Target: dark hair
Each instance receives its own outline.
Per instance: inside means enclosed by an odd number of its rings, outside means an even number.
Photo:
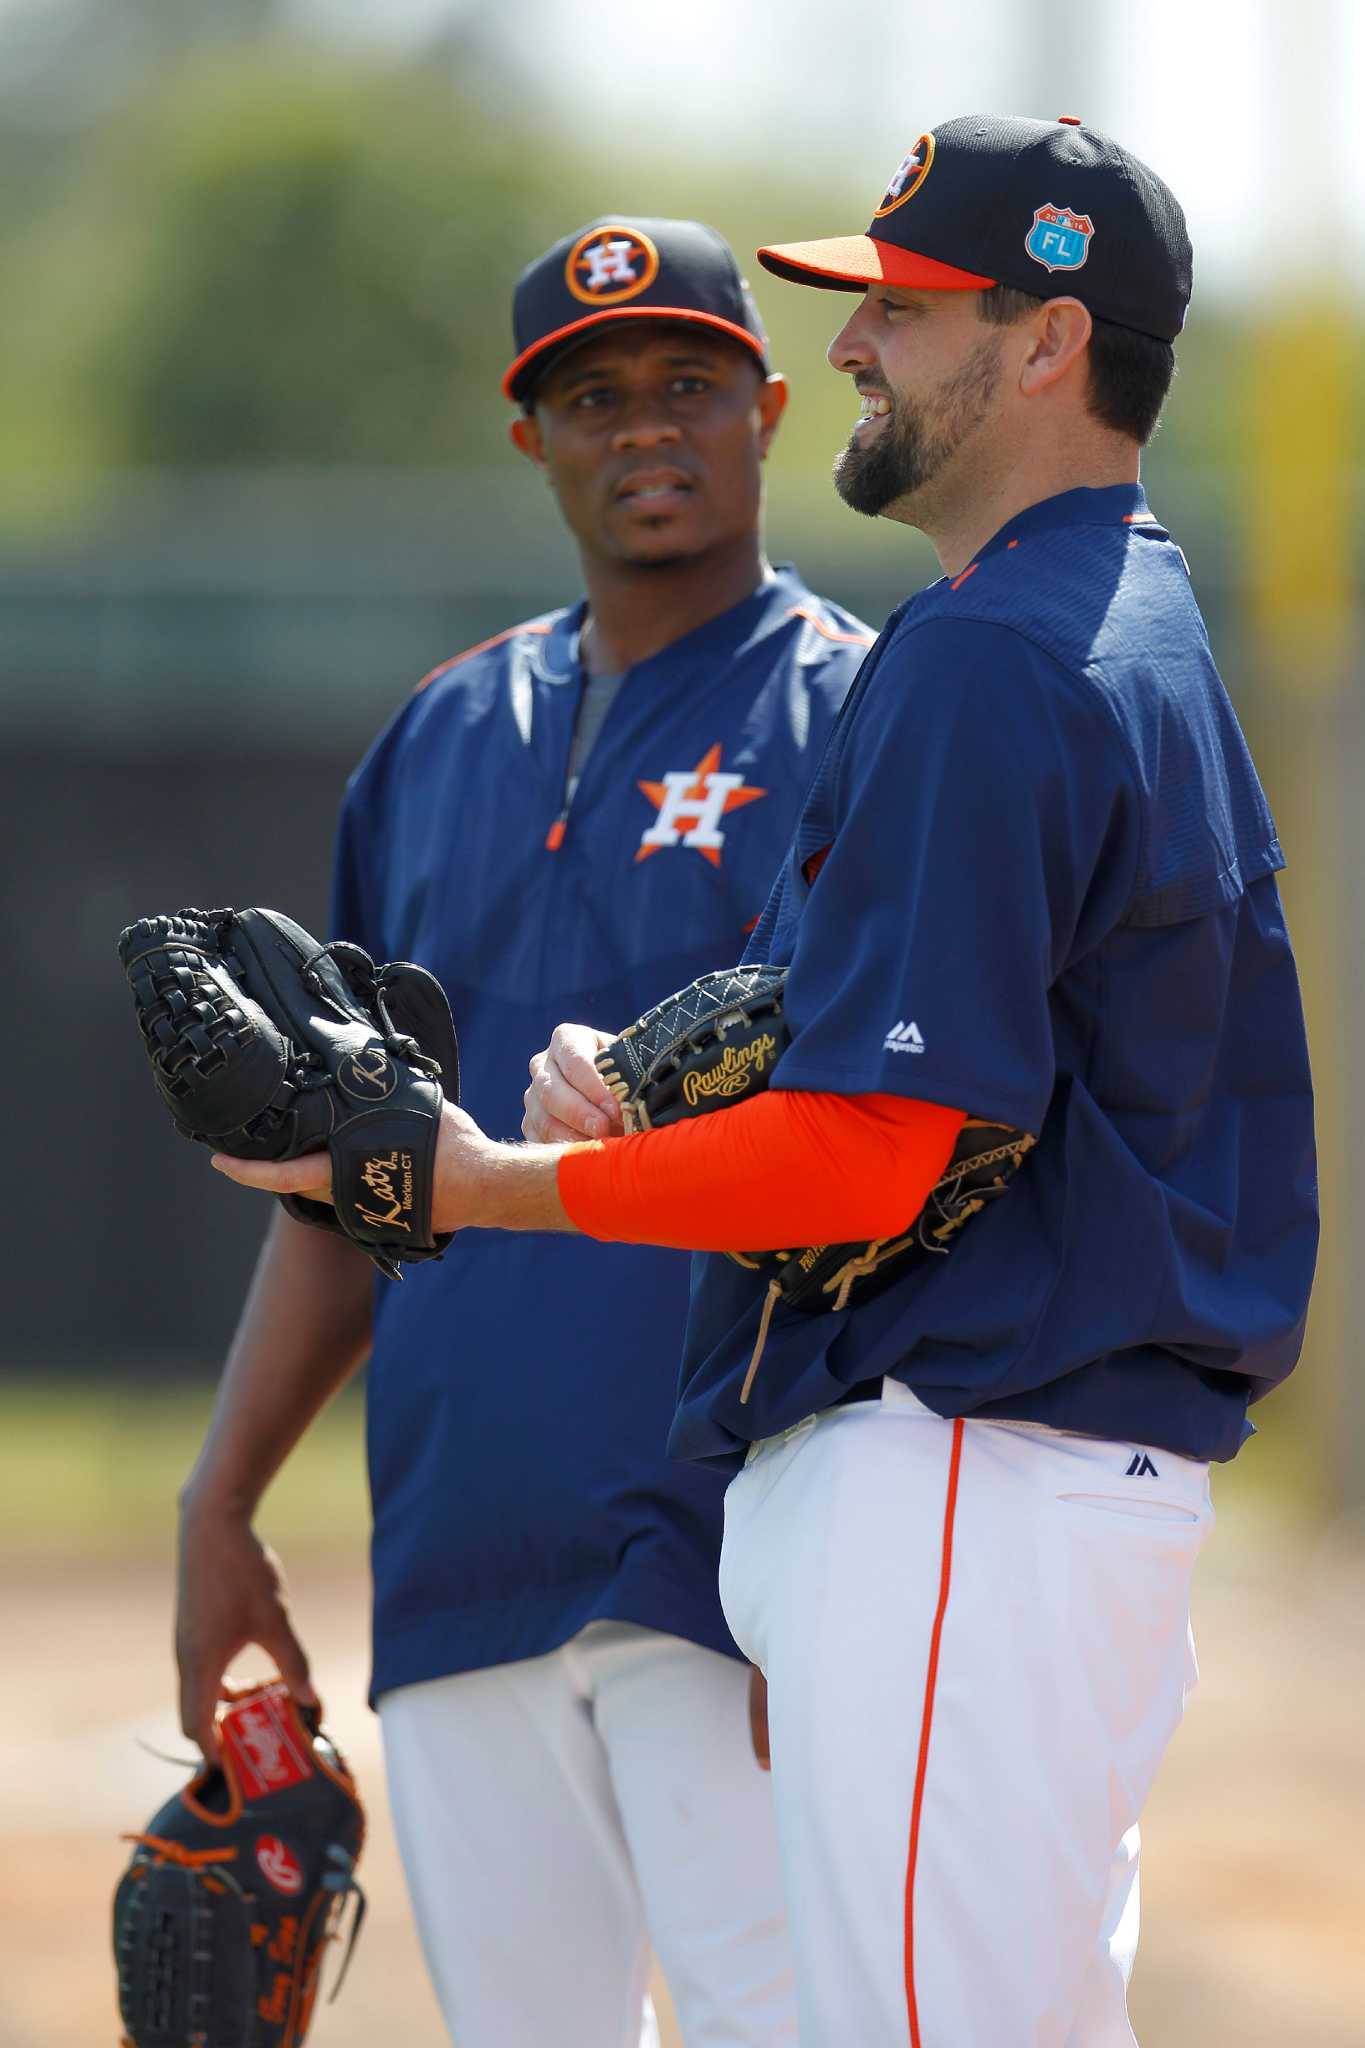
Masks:
[[[1176,368],[1173,344],[1095,317],[1089,347],[1089,411],[1105,425],[1145,446],[1154,432]],[[978,293],[979,316],[994,325],[1010,325],[1045,302],[1039,296],[997,284]]]

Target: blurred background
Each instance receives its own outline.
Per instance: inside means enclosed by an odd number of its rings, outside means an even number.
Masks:
[[[1325,1249],[1304,1365],[1215,1489],[1223,1527],[1203,1569],[1196,1620],[1207,1677],[1151,1806],[1135,2011],[1143,2039],[1166,2048],[1342,2048],[1358,2041],[1365,1612],[1365,1387],[1359,1361],[1365,1093],[1359,1076],[1365,996],[1365,711],[1361,659],[1365,11],[1352,0],[1196,0],[1141,10],[1109,0],[959,0],[951,10],[816,0],[592,0],[0,0],[0,224],[5,372],[0,384],[1,916],[12,987],[6,1073],[10,1280],[0,1346],[0,1551],[6,1683],[0,1705],[0,2048],[62,2048],[116,2037],[104,1908],[130,1829],[179,1782],[136,1738],[183,1754],[171,1707],[170,1568],[173,1494],[191,1459],[263,1219],[175,1138],[155,1101],[112,948],[126,920],[181,903],[276,902],[313,927],[323,922],[333,816],[347,771],[418,676],[481,636],[577,595],[576,566],[545,493],[508,448],[499,388],[515,277],[551,240],[605,210],[709,218],[746,258],[758,242],[861,228],[899,157],[924,127],[968,110],[1080,115],[1149,159],[1184,201],[1196,251],[1196,294],[1175,390],[1143,473],[1154,507],[1185,547],[1215,649],[1279,817],[1321,1103]],[[364,1708],[367,1608],[360,1403],[353,1391],[336,1403],[265,1504],[323,1691],[378,1809],[368,1877],[376,1905],[343,2000],[315,2024],[320,2043],[439,2042],[385,1821],[374,1727]],[[847,513],[827,482],[852,409],[823,361],[832,303],[761,278],[760,300],[794,399],[770,469],[769,552],[874,622],[936,569],[918,539]]]

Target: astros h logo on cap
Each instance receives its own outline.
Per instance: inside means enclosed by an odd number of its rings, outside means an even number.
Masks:
[[[638,230],[615,224],[590,230],[576,241],[565,263],[565,279],[573,296],[587,305],[604,306],[620,303],[645,291],[659,273],[659,252],[649,236]]]
[[[935,139],[932,133],[926,132],[916,142],[898,166],[874,214],[874,219],[882,218],[904,204],[918,192],[928,175],[933,163],[935,151]]]

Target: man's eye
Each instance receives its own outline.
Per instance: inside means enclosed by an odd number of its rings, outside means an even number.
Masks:
[[[698,395],[710,389],[710,384],[707,378],[697,375],[687,375],[674,378],[671,389],[679,395]]]
[[[610,393],[606,387],[591,387],[574,395],[571,403],[574,409],[591,410],[609,401]]]

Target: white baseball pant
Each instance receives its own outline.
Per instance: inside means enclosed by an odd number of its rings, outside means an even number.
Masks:
[[[1192,1566],[1212,1522],[1207,1466],[1159,1450],[1087,1439],[1026,1424],[944,1421],[891,1381],[880,1401],[841,1406],[758,1445],[728,1490],[720,1590],[735,1640],[768,1673],[774,1797],[793,1948],[801,2048],[1133,2048],[1125,1998],[1138,1932],[1138,1815],[1197,1675],[1187,1613]]]
[[[796,2041],[795,2003],[769,1779],[754,1761],[747,1727],[748,1666],[678,1638],[630,1624],[596,1623],[550,1655],[396,1689],[380,1698],[379,1709],[395,1826],[424,1952],[449,2031],[458,2048],[645,2048],[659,2037],[645,1996],[653,1946],[668,1982],[687,2048],[787,2048]]]

